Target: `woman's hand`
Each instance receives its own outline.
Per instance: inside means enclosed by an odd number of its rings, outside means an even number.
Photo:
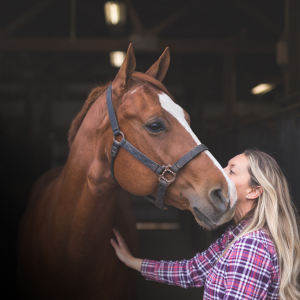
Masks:
[[[113,227],[113,231],[116,237],[117,241],[117,242],[113,239],[110,240],[112,246],[114,247],[116,254],[120,260],[124,263],[129,267],[139,271],[141,270],[141,265],[143,260],[133,257],[128,248],[123,238],[118,231],[114,228]]]

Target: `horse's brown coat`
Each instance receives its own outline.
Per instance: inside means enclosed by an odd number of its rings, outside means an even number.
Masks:
[[[128,194],[124,190],[137,195],[155,195],[158,186],[157,175],[121,148],[115,162],[115,176],[118,183],[113,180],[109,172],[110,152],[113,137],[108,115],[105,96],[106,86],[92,91],[83,108],[72,124],[69,135],[70,152],[67,163],[63,168],[51,171],[42,176],[36,183],[20,228],[19,237],[19,257],[18,280],[20,298],[41,299],[132,299],[133,295],[134,278],[131,270],[118,260],[109,242],[112,235],[112,226],[117,227],[131,250],[135,255],[137,242],[134,220],[130,207]],[[147,74],[133,73],[135,66],[134,54],[130,45],[126,58],[113,83],[113,100],[120,127],[128,140],[146,155],[161,165],[172,164],[195,146],[195,142],[178,121],[161,107],[157,94],[161,92],[169,93],[160,82],[165,76],[169,61],[169,50],[165,51],[158,62],[150,68]],[[227,196],[228,190],[226,180],[207,155],[202,153],[180,171],[176,180],[167,190],[165,202],[178,208],[192,210],[196,206],[217,222],[228,220],[232,214],[230,208],[222,214],[210,203],[210,190],[218,188]],[[156,134],[148,132],[145,126],[155,118],[160,118],[166,125],[166,131]]]

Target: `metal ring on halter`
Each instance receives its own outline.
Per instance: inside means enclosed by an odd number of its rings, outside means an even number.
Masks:
[[[117,142],[116,137],[121,134],[123,139],[125,139],[125,134],[124,136],[123,132],[119,131],[117,135],[113,135],[113,140],[116,140]]]
[[[165,169],[164,170],[160,176],[159,174],[158,181],[163,180],[167,182],[168,184],[168,185],[175,181],[176,175],[176,173],[171,170],[170,171],[170,167],[173,165],[169,164],[168,166],[161,166]],[[164,175],[167,171],[168,172],[172,174],[173,176],[174,177],[170,180],[167,179],[167,177],[166,179]]]

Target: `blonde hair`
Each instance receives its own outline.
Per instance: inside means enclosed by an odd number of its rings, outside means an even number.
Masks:
[[[265,228],[268,232],[276,248],[280,270],[280,281],[279,296],[281,300],[291,300],[300,299],[300,286],[299,282],[300,268],[300,248],[299,225],[299,216],[291,198],[288,185],[284,175],[276,161],[269,155],[261,151],[249,149],[244,152],[249,161],[250,186],[253,188],[261,187],[263,191],[256,200],[253,209],[242,219],[250,218],[249,222],[242,232],[229,244],[224,252],[224,254],[236,240],[249,233]]]

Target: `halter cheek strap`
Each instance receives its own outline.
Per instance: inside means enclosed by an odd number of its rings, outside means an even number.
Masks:
[[[110,171],[112,176],[116,181],[114,174],[114,161],[117,155],[119,148],[122,147],[131,154],[142,163],[153,171],[159,175],[158,178],[159,183],[156,198],[149,196],[144,197],[161,209],[166,208],[163,201],[166,190],[169,184],[175,181],[176,175],[179,170],[186,164],[196,156],[202,152],[209,149],[205,145],[201,144],[192,149],[174,164],[166,166],[161,166],[146,156],[132,145],[131,143],[126,140],[124,134],[120,130],[114,109],[112,101],[112,85],[110,85],[107,90],[106,95],[107,104],[109,116],[114,137],[113,144],[111,150],[111,154]],[[173,177],[170,181],[164,176],[168,171]],[[122,139],[119,143],[116,139],[118,135],[122,135]]]

